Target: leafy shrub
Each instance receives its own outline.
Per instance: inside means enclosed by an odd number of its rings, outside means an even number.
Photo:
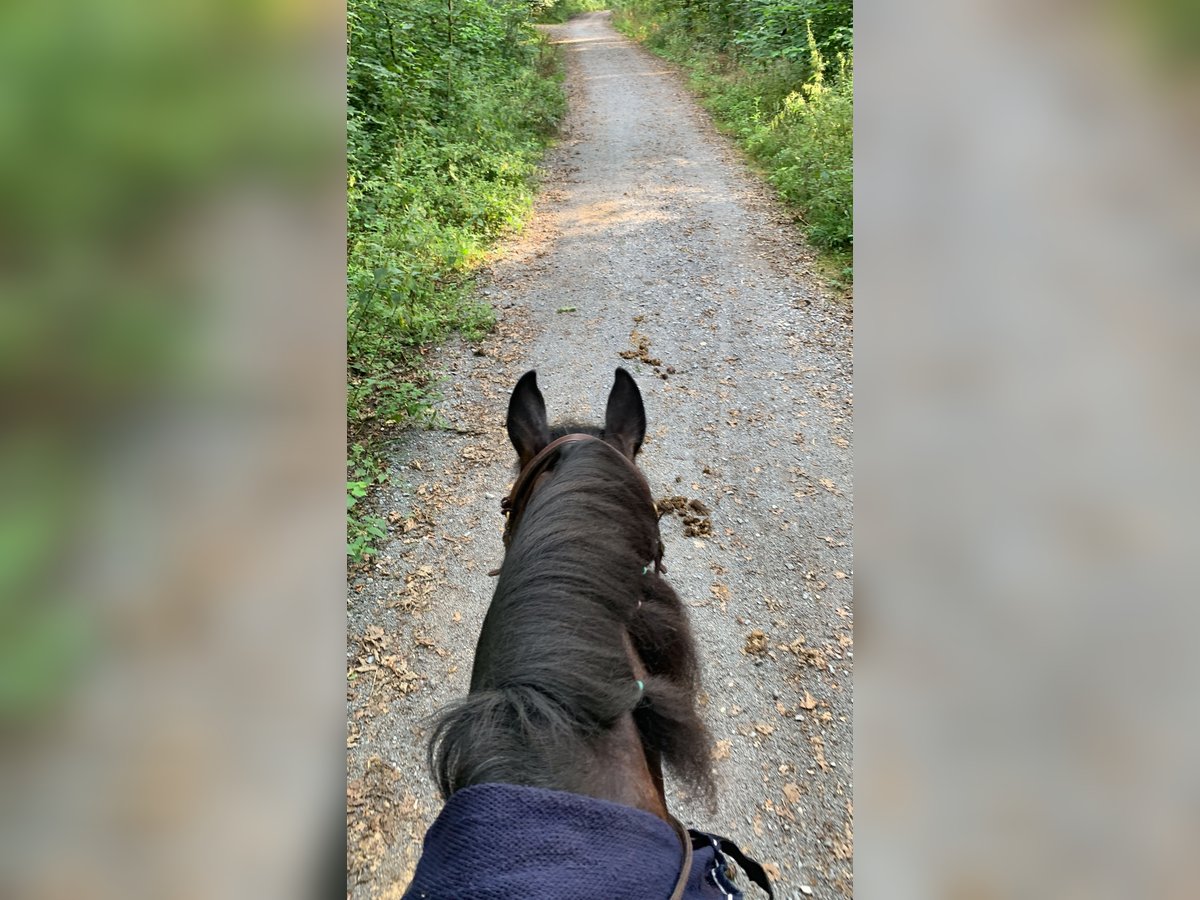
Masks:
[[[485,333],[494,323],[491,308],[472,299],[469,277],[490,241],[519,224],[530,206],[536,163],[565,105],[555,60],[531,23],[531,4],[508,0],[349,0],[347,75],[347,286],[348,438],[352,448],[348,465],[349,553],[357,559],[379,538],[380,522],[361,517],[371,484],[379,482],[353,473],[377,458],[387,432],[406,422],[428,421],[432,392],[422,361],[427,348],[456,330],[471,338]]]
[[[542,6],[536,16],[538,22],[561,23],[578,14],[609,9],[611,4],[606,0],[541,0]],[[540,1],[534,0],[535,4]]]
[[[760,121],[743,136],[751,156],[765,165],[770,180],[779,190],[782,198],[802,209],[808,236],[815,245],[830,250],[849,250],[853,243],[853,80],[851,64],[847,56],[839,55],[838,75],[831,85],[825,83],[826,63],[809,32],[812,76],[796,91],[786,96],[778,113],[765,122]]]

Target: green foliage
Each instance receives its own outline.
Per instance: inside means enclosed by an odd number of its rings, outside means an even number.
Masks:
[[[365,500],[372,485],[372,481],[350,480],[347,484],[347,554],[355,560],[377,552],[372,542],[386,538],[387,533],[386,522],[382,517],[363,514],[359,508],[360,503]],[[360,478],[364,473],[362,467],[355,467],[354,474]]]
[[[849,250],[853,244],[853,81],[851,64],[847,57],[839,55],[838,77],[828,86],[824,82],[825,65],[814,45],[815,76],[784,100],[783,110],[745,137],[752,156],[767,165],[770,179],[785,199],[804,210],[807,233],[815,245],[832,250]]]
[[[821,52],[831,55],[852,49],[853,0],[613,0],[620,27],[634,26],[639,40],[647,39],[661,48],[686,37],[689,47],[734,53],[742,63],[780,59],[801,60],[806,56],[806,32],[811,28]]]
[[[564,107],[556,60],[531,24],[532,5],[514,0],[350,0],[348,7],[347,116],[347,201],[348,247],[347,291],[348,423],[352,471],[376,457],[387,431],[407,422],[428,420],[431,396],[421,359],[427,348],[456,330],[473,339],[492,328],[492,310],[471,298],[469,275],[492,240],[520,223],[530,205],[536,163]],[[348,485],[349,551],[355,559],[369,551],[383,524],[362,516],[368,485],[379,480],[351,476]]]
[[[578,14],[609,9],[611,3],[606,0],[534,0],[534,5],[540,8],[536,16],[538,22],[561,23]]]
[[[386,523],[381,517],[367,514],[364,509],[373,486],[385,484],[388,472],[378,453],[370,451],[360,443],[352,443],[349,448],[347,492],[347,553],[353,559],[358,560],[377,551],[372,542],[386,538]]]
[[[849,276],[853,239],[853,92],[852,1],[843,0],[616,0],[615,25],[659,54],[683,65],[719,124],[734,134],[786,201],[795,207],[809,240],[829,255],[831,262]]]
[[[737,5],[741,13],[738,27],[731,39],[739,59],[762,61],[784,60],[803,63],[809,56],[808,35],[812,35],[822,54],[849,53],[852,49],[852,27],[853,9],[851,0],[751,0]]]

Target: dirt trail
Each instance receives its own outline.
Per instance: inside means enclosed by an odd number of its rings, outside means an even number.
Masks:
[[[547,157],[545,182],[531,226],[493,262],[485,290],[500,315],[498,329],[477,349],[449,344],[435,360],[447,377],[441,411],[455,430],[411,434],[395,456],[395,485],[385,499],[393,533],[376,563],[352,578],[348,607],[348,774],[348,823],[354,900],[400,897],[419,854],[422,835],[441,807],[423,767],[428,716],[466,692],[474,645],[494,584],[487,574],[501,559],[499,502],[511,480],[513,456],[503,429],[508,393],[522,371],[536,367],[552,419],[574,416],[599,422],[615,365],[625,365],[637,378],[647,406],[648,437],[639,460],[658,499],[697,499],[712,511],[709,522],[666,513],[662,522],[670,580],[688,604],[705,662],[706,716],[714,736],[721,797],[714,814],[672,789],[667,802],[683,821],[729,836],[778,870],[779,897],[852,896],[852,389],[849,312],[807,277],[808,259],[786,217],[693,102],[669,67],[614,32],[602,12],[547,29],[565,50],[571,106],[562,141]]]

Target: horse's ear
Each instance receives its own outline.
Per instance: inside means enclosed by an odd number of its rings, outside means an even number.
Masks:
[[[625,369],[618,367],[615,373],[615,381],[607,402],[604,433],[606,438],[614,439],[625,456],[633,459],[639,450],[645,437],[646,420],[643,402],[640,392],[633,378]]]
[[[535,370],[530,370],[521,377],[511,395],[507,418],[507,432],[523,467],[549,443],[550,438],[544,399],[538,388]]]

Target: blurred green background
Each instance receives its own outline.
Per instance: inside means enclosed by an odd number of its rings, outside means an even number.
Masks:
[[[0,527],[0,896],[169,896],[185,884],[194,896],[261,895],[268,875],[310,884],[316,830],[325,842],[340,819],[339,763],[344,521],[345,16],[339,4],[280,0],[149,3],[130,0],[49,0],[0,3]]]
[[[4,393],[5,423],[0,439],[0,720],[32,715],[60,694],[88,645],[87,607],[75,604],[88,579],[74,569],[79,541],[102,513],[93,506],[102,460],[173,403],[214,394],[216,372],[206,370],[197,322],[225,298],[213,295],[202,276],[217,260],[205,257],[200,236],[213,205],[249,190],[271,189],[295,196],[310,192],[321,175],[337,169],[341,143],[336,109],[319,107],[320,93],[305,89],[313,74],[310,44],[319,20],[317,3],[266,2],[150,4],[128,0],[70,2],[5,3],[0,18],[0,378]],[[338,102],[336,82],[325,93]]]

